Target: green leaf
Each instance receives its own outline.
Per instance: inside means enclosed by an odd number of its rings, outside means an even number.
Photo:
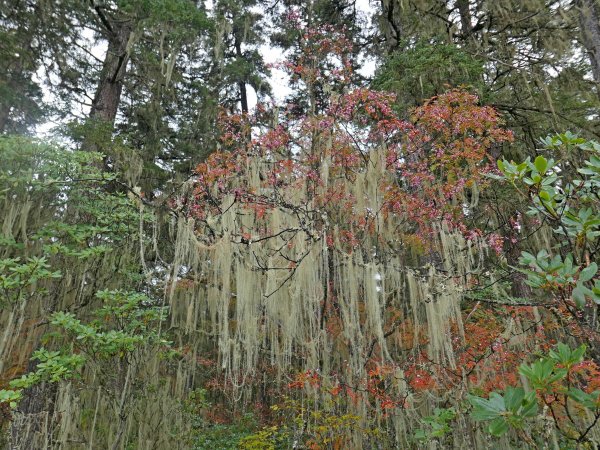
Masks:
[[[600,407],[600,391],[595,391],[589,394],[577,388],[571,387],[567,394],[570,398],[579,403],[585,407],[593,410]]]
[[[527,378],[535,389],[540,389],[545,390],[549,388],[551,384],[565,377],[568,373],[567,369],[560,368],[556,368],[556,364],[551,358],[542,358],[530,365],[522,364],[519,368],[519,372]]]
[[[507,432],[509,428],[507,421],[503,417],[499,417],[491,422],[488,427],[488,431],[493,435],[497,437],[501,436]]]
[[[584,293],[580,286],[578,286],[573,289],[572,293],[572,297],[574,302],[579,309],[582,309],[585,305],[586,302]]]
[[[498,393],[492,392],[489,397],[489,399],[485,399],[480,397],[470,395],[468,399],[474,408],[472,414],[473,420],[480,421],[490,420],[496,418],[506,411],[504,400]]]
[[[525,418],[531,418],[536,416],[538,412],[538,405],[535,392],[530,392],[524,399],[522,408],[520,411],[520,415]]]
[[[536,169],[539,173],[543,175],[546,171],[548,166],[548,162],[542,155],[536,157],[534,161],[534,165]]]
[[[510,387],[510,386],[506,388],[504,396],[504,402],[507,409],[516,412],[520,407],[522,402],[525,397],[524,389],[520,387],[518,388]]]
[[[579,277],[579,281],[585,282],[590,280],[594,277],[597,272],[598,268],[597,264],[593,261],[592,263],[581,271]]]
[[[549,357],[553,359],[558,363],[568,368],[582,361],[587,347],[583,344],[573,351],[570,347],[563,343],[558,343],[555,349],[549,350]]]
[[[11,409],[15,409],[17,407],[18,403],[22,397],[22,390],[8,390],[0,389],[0,403],[7,403]]]

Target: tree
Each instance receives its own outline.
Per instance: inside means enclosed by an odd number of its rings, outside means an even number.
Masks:
[[[247,85],[251,85],[259,99],[270,91],[266,79],[268,72],[261,57],[258,47],[263,41],[263,35],[262,15],[256,12],[257,3],[253,1],[221,0],[215,4],[216,27],[214,39],[215,57],[215,78],[221,78],[222,88],[224,92],[222,103],[231,105],[230,109],[235,110],[234,105],[239,104],[242,113],[249,113]],[[232,95],[228,93],[234,88],[236,94]]]
[[[582,40],[589,57],[593,76],[596,83],[600,82],[600,7],[597,1],[589,0],[583,0],[575,2],[575,6],[579,11],[579,17]]]
[[[0,433],[7,446],[18,448],[391,448],[520,448],[593,446],[600,442],[598,400],[599,344],[598,311],[598,145],[593,139],[598,102],[588,52],[594,39],[581,2],[383,1],[376,13],[380,31],[366,28],[355,2],[271,2],[225,0],[207,4],[186,0],[115,1],[103,2],[18,2],[14,13],[3,11],[1,31],[10,40],[0,46],[8,61],[2,86],[15,86],[6,128],[12,133],[22,112],[16,97],[50,108],[25,90],[37,83],[52,86],[54,118],[70,118],[63,147],[23,136],[0,137],[0,403]],[[269,38],[285,51],[287,59],[275,65],[289,76],[293,93],[281,105],[249,104],[247,88],[267,99],[261,50]],[[371,84],[355,71],[367,54],[381,64]],[[12,51],[28,44],[27,28],[36,24],[19,79]],[[569,123],[579,134],[562,131]]]
[[[187,268],[189,276],[208,303],[189,313],[195,318],[205,307],[209,314],[197,325],[212,332],[199,346],[218,346],[218,364],[225,371],[224,388],[239,386],[240,394],[254,402],[258,371],[274,372],[276,377],[299,373],[292,386],[314,398],[316,410],[330,397],[329,388],[340,394],[339,414],[358,415],[361,430],[376,426],[351,402],[357,398],[356,406],[374,412],[411,410],[405,399],[436,383],[435,376],[422,372],[428,358],[441,366],[454,366],[454,351],[443,344],[453,333],[451,323],[461,326],[460,302],[456,284],[471,270],[468,262],[450,255],[452,245],[484,246],[483,231],[473,228],[463,205],[463,193],[484,185],[485,153],[492,144],[511,140],[511,134],[499,129],[499,118],[491,108],[477,106],[475,97],[458,90],[437,97],[414,112],[413,123],[401,120],[392,110],[390,95],[346,85],[324,98],[318,109],[309,108],[304,116],[295,109],[279,116],[277,123],[248,122],[244,116],[230,117],[223,134],[225,151],[213,153],[197,170],[196,184],[186,209],[196,225],[187,235],[203,237],[202,244],[182,245],[179,260],[188,261],[193,253],[198,265]],[[286,65],[301,78],[311,77],[330,87],[326,73],[317,73],[311,59],[316,48],[330,61],[343,61],[348,48],[341,37],[320,29],[307,31],[309,58]],[[286,432],[289,439],[315,431],[309,419],[300,414],[298,428]],[[348,431],[352,445],[374,446],[375,438]],[[439,277],[445,279],[445,294],[429,290],[428,284]],[[392,433],[385,445],[406,445],[409,437]],[[251,140],[244,138],[251,128],[266,126],[263,132]],[[429,343],[419,342],[419,327],[429,327]],[[436,304],[429,312],[419,312],[421,301]],[[445,320],[431,324],[443,310]],[[336,80],[352,80],[333,71]],[[261,358],[262,351],[270,355],[271,364]],[[491,246],[498,237],[490,233],[487,237]],[[173,301],[185,301],[185,291]]]
[[[420,48],[428,48],[427,53],[442,56],[445,46],[455,47],[457,52],[472,60],[483,63],[484,72],[471,72],[465,60],[459,67],[463,68],[461,82],[480,88],[483,101],[494,106],[506,115],[507,126],[513,130],[524,154],[533,154],[537,138],[551,130],[558,132],[567,129],[581,130],[591,137],[598,138],[598,132],[593,121],[588,120],[595,115],[598,107],[594,84],[586,77],[590,70],[589,59],[579,51],[578,41],[582,35],[581,8],[562,2],[477,2],[459,1],[455,3],[419,1],[408,3],[405,8],[403,2],[383,2],[378,14],[383,36],[391,36],[389,41],[383,41],[382,54],[397,52],[397,56],[387,59],[384,65],[385,82],[391,82],[390,76],[403,58],[403,51],[416,52]],[[446,81],[441,77],[437,89],[441,89]],[[405,33],[394,37],[400,29]],[[413,63],[408,60],[407,71]],[[582,36],[592,36],[588,31]],[[456,76],[446,79],[452,82]]]
[[[23,2],[3,1],[0,5],[1,40],[0,51],[2,62],[0,69],[0,133],[22,133],[31,131],[31,127],[40,121],[48,108],[42,101],[42,92],[39,82],[34,80],[34,76],[46,47],[45,40],[54,38],[57,31],[55,27],[47,27],[45,33],[39,30],[47,24],[47,17],[42,12],[43,8],[38,5],[30,5]]]
[[[106,188],[116,176],[99,169],[100,154],[59,149],[24,138],[1,138],[0,149],[5,162],[0,173],[1,183],[11,185],[10,193],[2,191],[2,207],[10,213],[3,217],[0,268],[0,306],[4,323],[0,339],[1,398],[14,403],[13,419],[9,433],[11,446],[38,448],[48,442],[53,446],[76,440],[108,448],[121,448],[132,436],[127,427],[135,421],[136,429],[159,430],[154,438],[159,442],[183,422],[177,420],[176,404],[169,401],[167,392],[159,389],[164,375],[170,371],[171,352],[162,325],[165,314],[159,300],[160,287],[145,286],[144,256],[137,250],[150,244],[139,232],[147,227],[148,214],[140,216],[140,205],[121,193],[107,193]],[[175,420],[166,422],[151,411],[157,401],[163,405],[162,410]],[[59,408],[72,404],[69,414]],[[133,292],[118,289],[127,285]]]

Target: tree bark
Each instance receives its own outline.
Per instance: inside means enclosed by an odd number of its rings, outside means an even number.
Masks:
[[[246,85],[244,78],[238,82],[240,94],[241,109],[242,113],[248,113],[249,109]],[[241,43],[237,35],[235,37],[235,45],[236,57],[239,59],[244,58],[241,50]]]
[[[248,113],[249,109],[248,103],[246,86],[244,81],[239,82],[241,105],[242,114],[243,113]]]
[[[581,30],[582,40],[590,59],[593,77],[596,83],[600,83],[600,5],[598,0],[579,0],[575,3],[579,11],[579,19]],[[600,97],[600,86],[598,86],[599,90],[598,94]]]
[[[381,18],[382,22],[382,29],[383,29],[386,41],[386,46],[389,53],[391,53],[398,48],[402,37],[402,28],[400,6],[398,0],[380,0],[382,16]]]
[[[132,29],[129,22],[119,23],[114,22],[110,24],[109,34],[109,43],[103,64],[101,75],[93,101],[89,117],[113,125],[116,117],[121,96],[125,76],[129,59],[129,53],[128,44],[132,34]]]
[[[57,383],[40,383],[32,386],[24,390],[23,397],[19,404],[17,412],[21,419],[12,421],[10,431],[10,444],[9,448],[22,449],[31,449],[44,448],[44,443],[53,443],[53,433],[58,423],[54,415],[55,409],[55,403],[57,392]],[[28,364],[26,373],[34,372],[37,368],[38,362],[31,359]]]
[[[469,0],[457,0],[456,5],[458,9],[460,17],[461,25],[461,29],[462,33],[465,38],[469,36],[473,28],[471,15],[470,8]]]
[[[0,103],[0,134],[1,134],[5,131],[10,113],[10,105],[2,103]]]

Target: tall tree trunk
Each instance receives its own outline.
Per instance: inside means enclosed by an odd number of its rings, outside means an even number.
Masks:
[[[0,134],[1,134],[5,131],[10,113],[10,109],[11,109],[9,104],[1,103],[0,104]]]
[[[130,22],[117,23],[113,22],[111,25],[108,49],[104,61],[100,79],[92,104],[89,118],[103,121],[113,126],[117,113],[125,76],[129,59],[129,53],[128,44],[132,34],[132,30]]]
[[[598,0],[577,0],[576,5],[579,10],[579,19],[583,43],[589,55],[594,81],[600,84],[600,3]],[[600,97],[600,85],[598,87],[598,94]]]
[[[380,0],[382,17],[381,18],[381,26],[385,36],[386,42],[386,47],[389,53],[391,53],[397,49],[403,36],[402,35],[401,10],[400,3],[396,0]]]
[[[239,84],[240,95],[241,103],[241,107],[242,113],[248,113],[249,109],[248,103],[246,86],[244,81],[240,81]]]
[[[43,383],[36,384],[24,390],[23,394],[23,398],[19,403],[17,413],[20,417],[20,420],[15,420],[11,423],[10,432],[10,449],[34,449],[43,448],[45,442],[53,442],[53,433],[56,431],[58,423],[54,414],[56,397],[58,391],[58,387],[57,383]],[[27,373],[35,372],[37,369],[38,361],[30,360],[27,367]]]
[[[473,28],[469,0],[457,0],[456,5],[458,9],[460,17],[461,25],[461,29],[462,33],[465,38],[469,36]]]
[[[111,159],[105,146],[110,143],[113,129],[118,110],[130,55],[130,42],[133,33],[132,20],[114,20],[106,16],[101,8],[96,6],[95,9],[105,30],[108,40],[108,47],[104,59],[99,79],[89,115],[92,130],[88,130],[82,143],[81,150],[105,153],[103,163],[104,169],[109,169]]]
[[[241,107],[242,113],[248,113],[249,109],[246,85],[244,78],[238,83],[239,87]],[[243,56],[241,49],[241,43],[239,38],[236,34],[235,39],[235,45],[236,57],[242,60]]]

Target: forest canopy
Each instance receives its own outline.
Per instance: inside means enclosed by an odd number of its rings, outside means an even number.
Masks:
[[[354,449],[461,448],[594,449],[600,446],[600,4],[599,0],[326,1],[188,0],[28,1],[1,0],[0,11],[0,449]]]

